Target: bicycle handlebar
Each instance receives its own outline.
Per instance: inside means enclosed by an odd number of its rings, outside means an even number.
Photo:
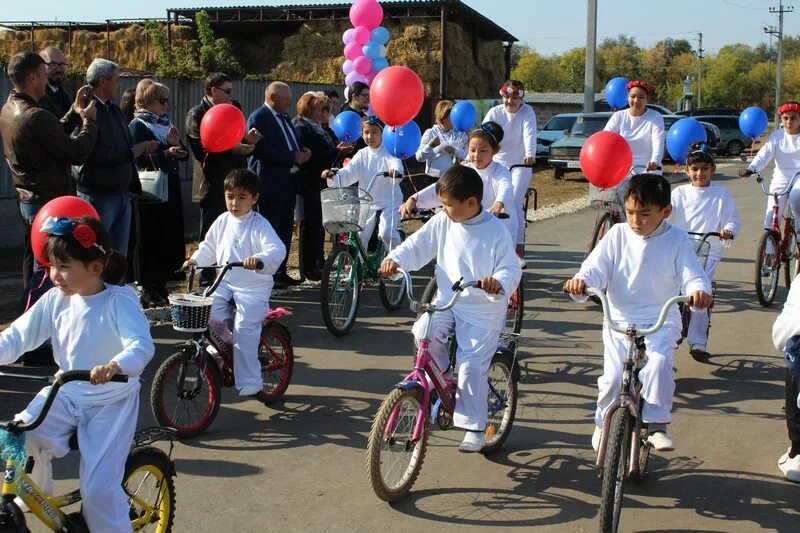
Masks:
[[[244,268],[244,262],[230,262],[225,265],[211,286],[206,289],[203,296],[209,296],[215,292],[224,277],[231,268]],[[219,265],[203,266],[189,265],[190,275],[187,291],[191,293],[195,274],[195,270],[218,269]],[[263,269],[264,265],[263,261],[257,260],[256,269],[259,270]]]
[[[709,237],[717,237],[721,238],[721,232],[704,232],[706,233],[698,232],[687,232],[688,235],[698,236],[702,238],[698,239],[694,239],[702,242],[706,242]]]
[[[535,168],[535,164],[525,165],[527,164],[514,164],[509,167],[509,171],[510,171],[516,168],[528,168],[532,169]]]
[[[657,320],[651,327],[643,329],[633,329],[635,336],[647,336],[659,330],[663,325],[669,311],[674,304],[689,302],[690,296],[679,295],[672,298],[665,303],[660,312]],[[607,297],[604,291],[591,287],[587,287],[585,293],[596,296],[601,302],[604,316],[604,320],[612,330],[629,336],[629,328],[620,325],[611,319]]]
[[[462,279],[453,284],[452,289],[454,293],[450,300],[444,305],[435,305],[432,303],[422,304],[424,311],[431,310],[435,312],[439,312],[447,310],[453,307],[461,297],[463,290],[474,287],[482,290],[482,285],[480,280],[476,281],[464,282]],[[404,269],[398,267],[397,271],[405,278],[406,284],[406,291],[412,307],[417,307],[421,304],[414,298],[412,280],[411,275]],[[501,288],[499,294],[505,295],[505,291]]]

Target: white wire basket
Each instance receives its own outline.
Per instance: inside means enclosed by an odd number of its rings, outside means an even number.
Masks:
[[[601,189],[589,183],[589,197],[591,207],[604,210],[611,209],[618,211],[622,211],[622,205],[619,197],[617,193],[616,187]]]
[[[169,295],[169,301],[171,305],[171,315],[173,327],[176,331],[192,333],[199,333],[205,331],[208,325],[213,298],[190,294],[177,293]]]
[[[330,233],[343,233],[360,231],[365,227],[369,214],[372,197],[362,189],[353,186],[349,187],[333,187],[325,189],[320,192],[323,227]]]
[[[710,244],[707,240],[703,241],[698,237],[690,235],[692,242],[692,246],[702,267],[705,269],[709,254],[710,248]]]

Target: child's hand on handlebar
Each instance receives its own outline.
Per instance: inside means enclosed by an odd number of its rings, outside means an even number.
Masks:
[[[494,278],[490,276],[485,276],[481,281],[481,289],[488,294],[492,295],[496,295],[502,290],[502,286],[499,281]]]
[[[741,170],[740,170],[738,174],[741,177],[746,177],[751,175],[755,173],[748,168],[746,168]]]
[[[244,268],[250,270],[257,270],[261,266],[263,266],[263,264],[260,265],[261,262],[259,258],[255,256],[250,256],[246,258],[242,262]]]
[[[705,309],[711,306],[713,302],[713,297],[709,294],[703,291],[694,291],[690,296],[689,305],[698,309]]]
[[[567,293],[580,296],[585,294],[586,286],[584,280],[573,278],[565,282],[563,290]]]
[[[197,262],[190,258],[189,258],[184,261],[184,262],[182,266],[182,269],[186,269],[190,267],[191,266],[197,266]]]
[[[535,157],[531,156],[528,156],[523,159],[523,164],[526,165],[535,165]]]
[[[416,207],[417,203],[416,199],[412,196],[407,199],[399,208],[400,215],[404,218],[413,216],[414,212],[416,211]]]
[[[489,213],[496,216],[502,213],[503,213],[504,208],[504,204],[503,203],[499,201],[495,201],[488,209]]]
[[[324,179],[329,179],[333,177],[334,177],[334,173],[330,170],[324,170],[321,175],[321,178]]]
[[[730,240],[734,239],[734,233],[729,230],[727,230],[723,229],[720,233],[720,239],[725,240]]]
[[[381,264],[378,270],[379,275],[383,277],[389,277],[393,276],[397,274],[397,269],[399,268],[399,264],[394,261],[390,259],[385,259]]]
[[[112,361],[105,365],[98,365],[91,369],[90,374],[90,383],[94,385],[99,385],[107,383],[116,375],[122,373],[122,370],[116,361]]]

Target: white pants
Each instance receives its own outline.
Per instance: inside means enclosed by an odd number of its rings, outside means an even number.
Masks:
[[[36,429],[26,434],[25,451],[35,462],[31,477],[45,494],[52,495],[53,487],[51,459],[63,457],[69,452],[69,439],[76,429],[80,448],[80,462],[79,471],[82,512],[91,532],[119,532],[132,531],[126,495],[122,487],[125,465],[132,444],[138,413],[139,397],[138,390],[113,404],[83,407],[73,404],[64,394],[58,394],[44,422]],[[49,387],[38,394],[18,417],[29,423],[40,411]]]
[[[530,186],[531,174],[531,169],[527,167],[516,167],[511,172],[512,181],[514,200],[513,198],[514,206],[506,206],[505,210],[510,213],[514,209],[516,216],[516,235],[512,234],[512,238],[516,244],[523,244],[525,241],[525,222],[527,215],[524,211],[524,201],[527,190]],[[514,226],[509,226],[510,230]]]
[[[709,310],[692,308],[687,335],[687,341],[690,346],[694,344],[700,344],[706,347],[708,340]],[[720,258],[709,256],[706,263],[705,271],[709,279],[712,280],[717,266],[719,265]]]
[[[262,386],[261,365],[258,358],[258,349],[263,322],[267,315],[269,307],[269,289],[261,286],[256,290],[233,290],[223,281],[213,295],[213,300],[210,318],[210,322],[225,322],[231,318],[232,310],[230,304],[232,298],[236,308],[233,332],[233,340],[234,376],[237,389],[247,386]]]
[[[457,340],[456,363],[456,370],[458,377],[458,385],[454,417],[454,425],[463,429],[482,431],[486,428],[488,411],[487,400],[489,391],[488,382],[488,371],[499,342],[500,331],[490,330],[469,324],[461,320],[457,320],[452,310],[433,314],[429,350],[442,372],[446,370],[449,363],[447,337],[454,332]],[[424,333],[429,314],[426,313],[416,321],[412,329],[417,346]]]
[[[791,213],[795,221],[795,227],[797,230],[797,221],[800,220],[800,180],[798,180],[793,187],[788,196]],[[773,196],[769,196],[767,200],[767,204],[765,212],[764,224],[764,228],[768,229],[772,227],[772,209],[775,204]],[[782,222],[780,219],[785,207],[787,198],[784,194],[779,197],[778,212],[779,219],[778,223],[782,230]],[[779,185],[776,189],[780,191],[785,189],[785,185]],[[772,184],[770,189],[771,191],[776,184]]]
[[[677,325],[667,323],[660,330],[645,338],[645,347],[648,361],[639,373],[639,378],[642,383],[642,395],[644,402],[642,417],[643,422],[667,424],[671,422],[671,410],[675,386],[674,380],[673,353],[680,335],[680,329]],[[595,422],[598,427],[602,427],[605,414],[609,407],[618,397],[620,391],[625,358],[627,353],[626,336],[610,330],[604,324],[603,331],[604,353],[604,366],[603,373],[597,380],[599,390]]]
[[[377,222],[378,225],[378,236],[383,243],[387,251],[392,250],[401,243],[401,239],[398,229],[400,216],[398,212],[399,205],[395,206],[377,207],[372,207],[368,218],[364,228],[360,233],[360,238],[364,246],[367,247],[374,230]]]

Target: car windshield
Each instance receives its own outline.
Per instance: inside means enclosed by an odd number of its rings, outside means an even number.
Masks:
[[[610,117],[602,116],[598,117],[578,117],[572,127],[570,134],[572,136],[580,136],[587,137],[603,129],[608,121]]]
[[[546,124],[543,129],[545,131],[561,131],[570,129],[574,123],[577,117],[563,117],[555,116],[550,119]]]
[[[680,120],[680,118],[672,117],[668,117],[670,118],[664,117],[664,122],[665,130],[668,130],[673,124],[679,120]]]

